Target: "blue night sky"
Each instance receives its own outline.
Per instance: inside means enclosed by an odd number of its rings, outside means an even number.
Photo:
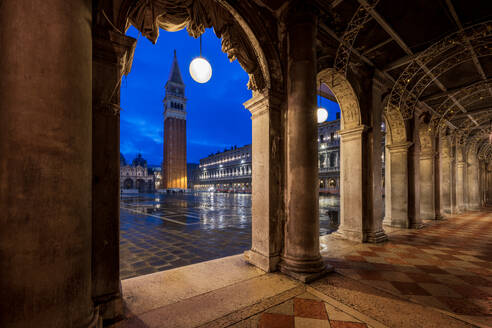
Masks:
[[[173,57],[173,50],[176,49],[178,61],[183,79],[186,86],[185,93],[187,100],[187,162],[196,162],[212,153],[234,145],[241,146],[251,143],[251,114],[241,105],[251,97],[251,91],[247,89],[248,76],[237,61],[230,63],[226,54],[221,51],[220,41],[211,29],[207,29],[202,38],[202,55],[211,63],[213,70],[212,78],[208,83],[200,84],[191,79],[188,69],[189,64],[193,58],[199,55],[199,40],[189,36],[185,30],[177,32],[167,32],[161,29],[159,39],[155,45],[139,34],[135,28],[131,27],[126,34],[138,39],[131,71],[129,75],[123,78],[121,86],[121,123],[120,142],[121,152],[129,162],[140,152],[150,165],[160,165],[162,160],[163,130],[163,110],[164,86],[168,79]],[[335,119],[335,112],[339,111],[336,103],[323,99],[323,106],[329,109],[329,120]]]

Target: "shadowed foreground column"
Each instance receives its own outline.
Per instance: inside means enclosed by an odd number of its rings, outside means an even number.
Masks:
[[[319,244],[318,172],[317,155],[316,92],[316,69],[315,36],[316,17],[299,2],[290,9],[288,25],[288,80],[287,91],[288,102],[286,136],[287,145],[286,150],[286,213],[284,248],[281,265],[281,271],[302,281],[310,281],[322,275],[327,270],[320,255]]]
[[[0,220],[0,326],[9,328],[32,327],[64,328],[69,327],[95,327],[99,321],[91,299],[91,191],[92,187],[91,152],[91,69],[92,50],[91,41],[91,1],[71,0],[32,1],[28,0],[9,0],[1,2],[0,19],[0,168],[0,206],[2,213]]]
[[[93,50],[93,172],[93,245],[92,274],[93,284],[92,288],[94,303],[100,307],[100,314],[105,324],[116,321],[122,317],[123,311],[120,289],[119,260],[119,230],[120,186],[119,182],[120,172],[119,164],[120,160],[120,121],[119,110],[120,99],[119,84],[122,74],[128,73],[135,44],[135,39],[113,32],[102,29],[94,31]]]

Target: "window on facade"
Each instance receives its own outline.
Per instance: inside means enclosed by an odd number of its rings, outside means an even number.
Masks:
[[[323,135],[320,135],[320,140],[322,143],[324,136]]]
[[[332,143],[334,140],[334,132],[331,132],[331,135],[330,135]]]
[[[336,155],[335,153],[331,153],[330,156],[330,167],[332,167],[336,166]]]

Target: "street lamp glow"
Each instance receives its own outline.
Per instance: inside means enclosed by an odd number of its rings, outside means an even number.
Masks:
[[[193,79],[194,80],[199,83],[205,83],[209,81],[212,75],[212,68],[210,64],[205,58],[201,57],[197,57],[190,62],[189,70],[190,74]]]
[[[317,110],[317,121],[318,123],[322,123],[326,121],[328,117],[328,112],[325,108],[321,107],[320,106]]]

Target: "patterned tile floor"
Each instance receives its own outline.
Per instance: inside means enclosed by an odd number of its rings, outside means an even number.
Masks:
[[[389,242],[380,245],[368,244],[357,245],[344,255],[327,260],[338,272],[371,286],[385,290],[395,295],[403,297],[424,305],[471,318],[479,318],[481,322],[488,322],[492,325],[492,208],[485,212],[475,212],[449,218],[442,221],[426,221],[426,227],[419,230],[401,230],[391,234]]]
[[[228,256],[238,254],[251,248],[251,195],[238,194],[194,193],[192,194],[151,194],[123,195],[121,201],[120,224],[120,272],[121,280],[137,276]],[[338,207],[338,196],[320,196],[320,210],[321,234],[331,233],[330,220],[326,211]]]
[[[354,311],[349,314],[329,303],[325,302],[313,294],[307,292],[271,308],[260,314],[256,315],[229,327],[234,328],[251,328],[255,327],[262,328],[366,328],[370,326],[351,315]]]

